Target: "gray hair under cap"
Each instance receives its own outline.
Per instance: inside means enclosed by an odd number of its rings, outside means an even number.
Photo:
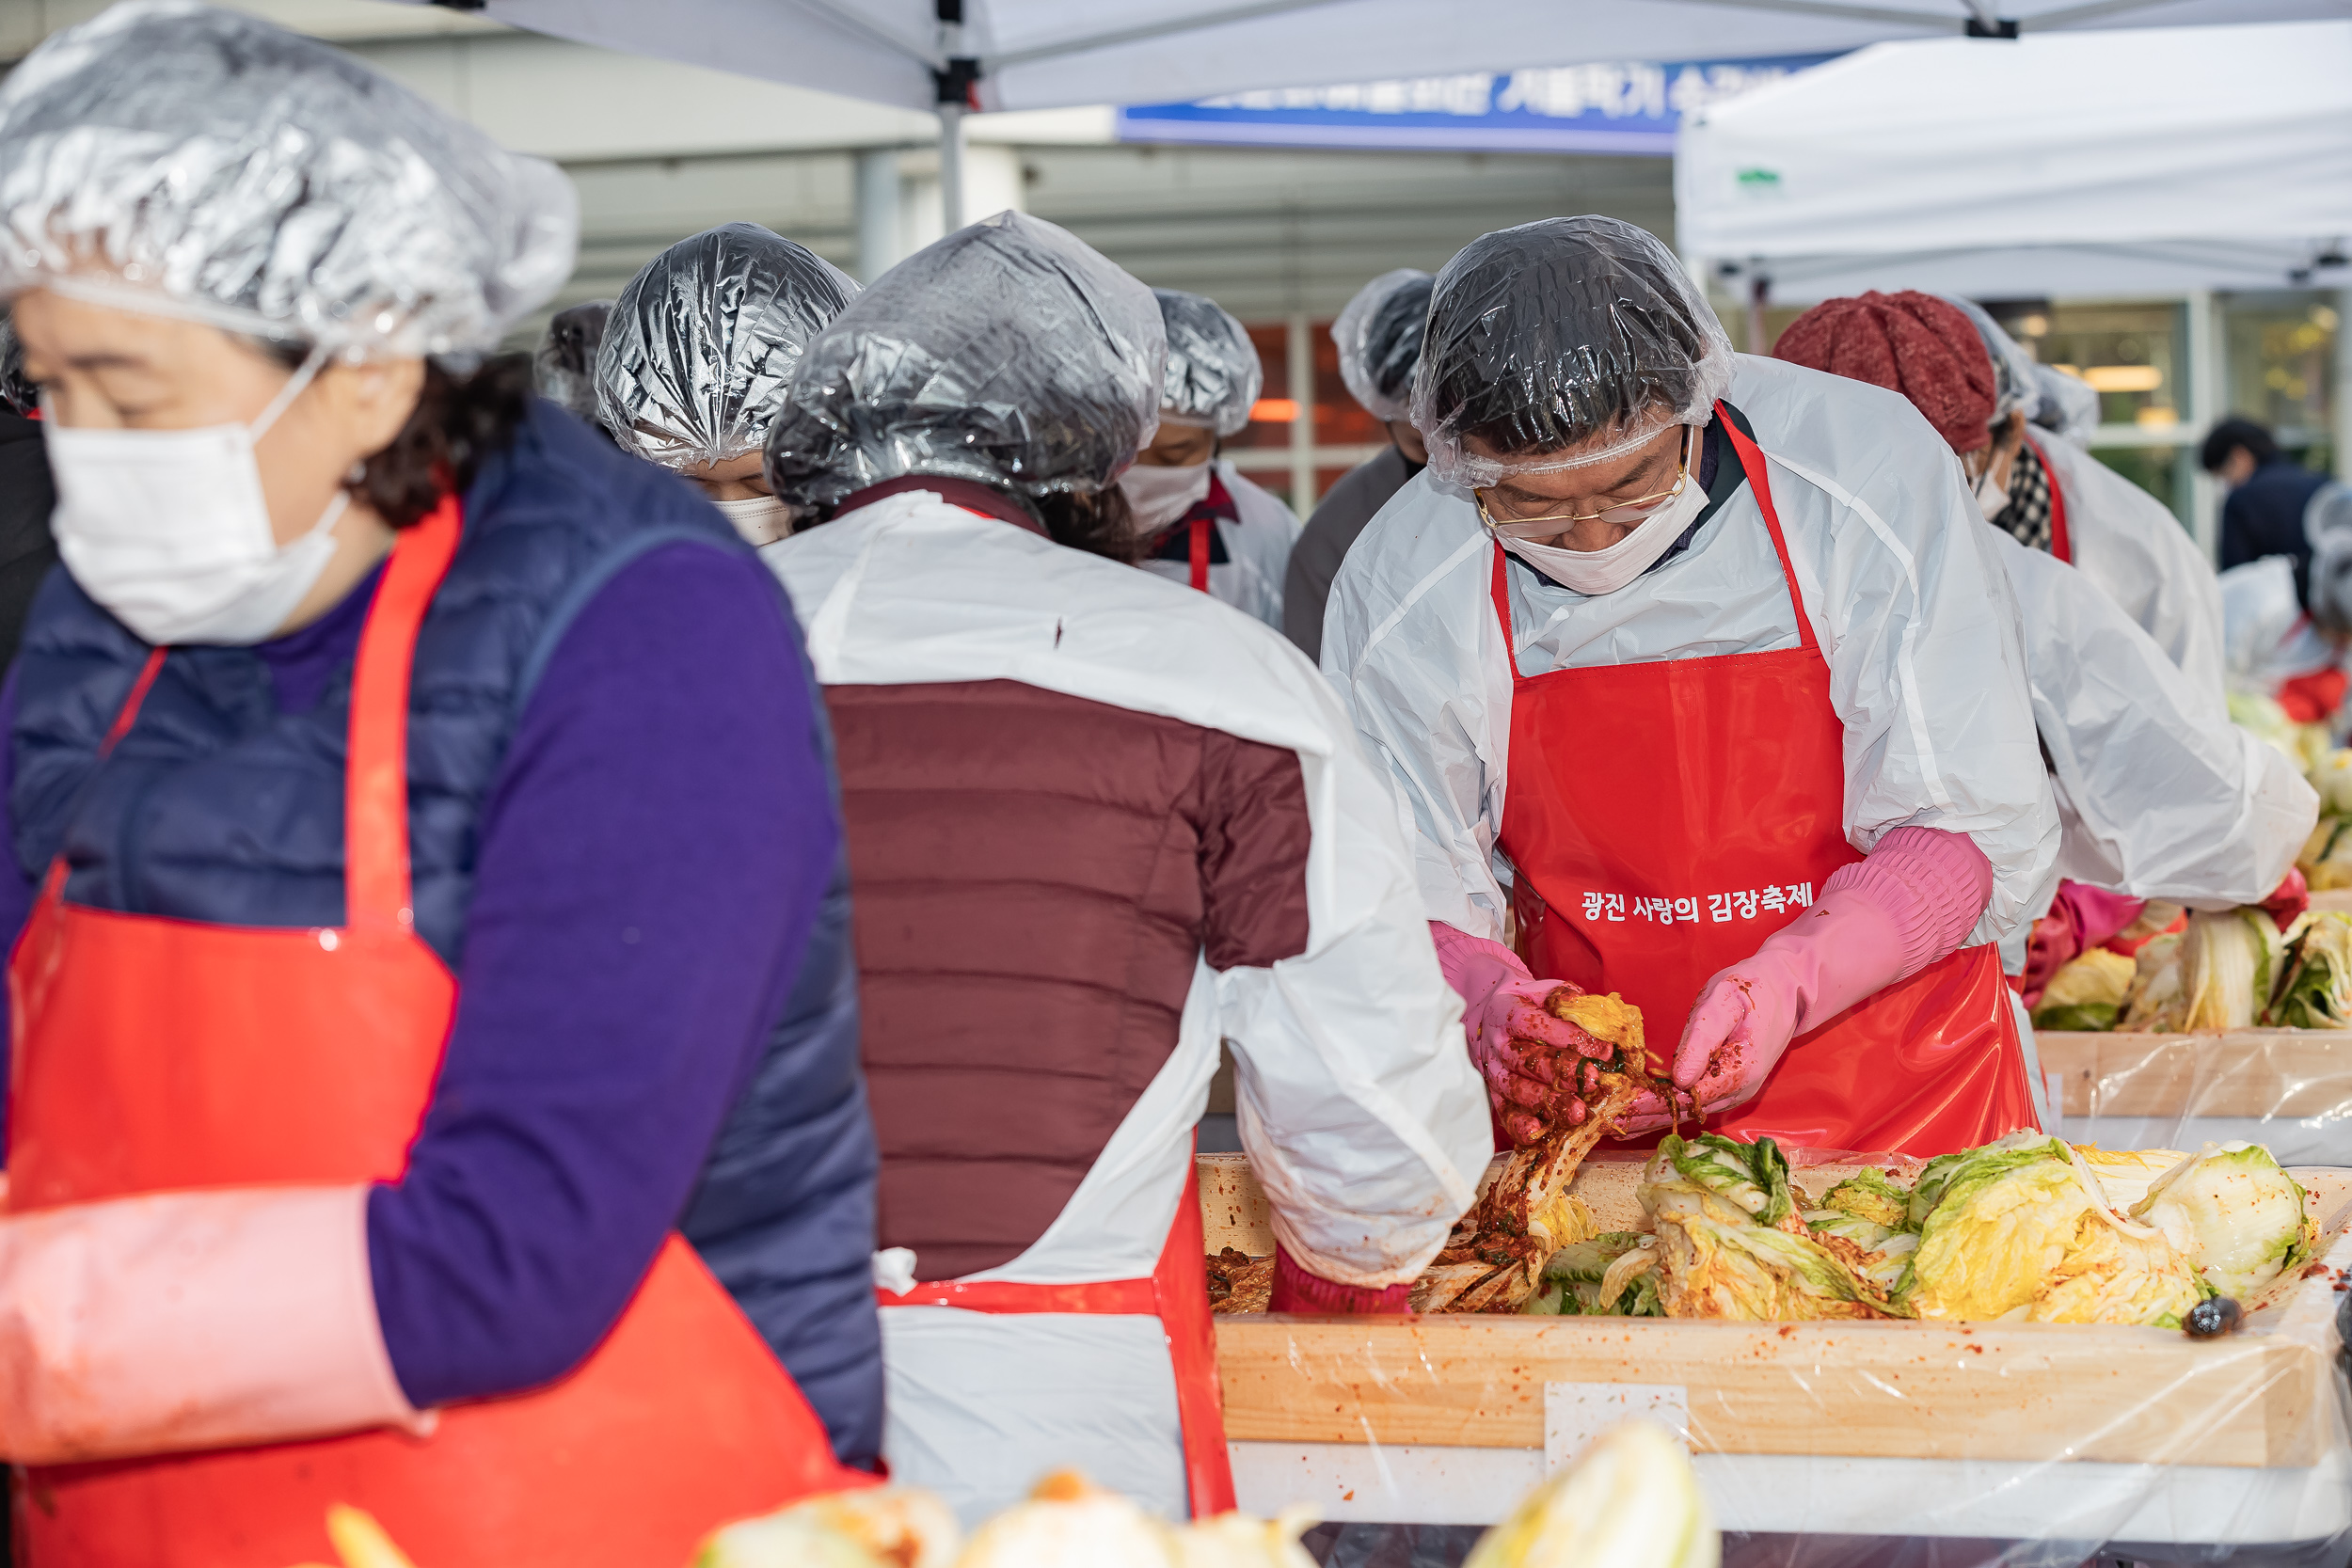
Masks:
[[[570,273],[577,245],[577,195],[552,164],[506,152],[472,127],[338,51],[250,17],[183,0],[129,0],[40,44],[0,86],[0,293],[43,286],[115,307],[192,317],[228,329],[358,354],[468,355],[494,348],[508,326],[549,297]]]

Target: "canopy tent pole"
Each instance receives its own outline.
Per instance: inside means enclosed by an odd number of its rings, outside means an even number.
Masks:
[[[962,121],[964,110],[961,104],[942,103],[937,111],[940,123],[939,171],[943,212],[944,232],[952,233],[964,226],[963,177],[964,137]]]
[[[2335,477],[2352,484],[2352,286],[2337,290],[2336,300],[2337,320],[2334,336],[2336,372],[2332,402]]]
[[[940,123],[939,171],[945,233],[953,233],[964,226],[964,115],[971,105],[980,71],[978,60],[963,54],[963,0],[935,0],[944,68],[933,71],[936,92],[936,110]]]

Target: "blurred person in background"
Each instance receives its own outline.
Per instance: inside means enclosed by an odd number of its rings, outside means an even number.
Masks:
[[[329,1506],[360,1505],[421,1560],[446,1565],[680,1563],[718,1524],[873,1478],[882,1392],[870,1264],[876,1155],[857,1067],[854,971],[837,897],[842,846],[817,700],[776,584],[707,505],[531,395],[521,359],[480,357],[572,271],[578,203],[568,182],[329,47],[207,6],[128,3],[49,37],[0,84],[0,280],[42,392],[60,550],[0,700],[0,787],[12,857],[0,879],[0,927],[14,942],[7,1212],[0,1219],[0,1454],[20,1466],[19,1561],[88,1568],[326,1560]]]
[[[24,350],[6,312],[0,312],[0,669],[13,663],[35,593],[58,559],[49,522],[56,497],[41,436],[38,390],[24,375]]]
[[[2035,719],[2061,823],[2058,884],[2029,930],[2021,927],[2004,946],[2005,968],[2029,1009],[2059,966],[2131,927],[2150,898],[2211,910],[2267,901],[2283,927],[2304,904],[2303,879],[2293,864],[2318,815],[2318,797],[2290,759],[2237,726],[2096,583],[2052,550],[2029,548],[1995,521],[1989,531],[2017,602]],[[1908,292],[1825,301],[1804,313],[1780,337],[1773,356],[1816,370],[1830,370],[1902,394],[1928,418],[1963,463],[1962,482],[1989,468],[1985,456],[2015,435],[2016,414],[2042,391],[2030,375],[2010,374],[1984,335],[1988,323],[1941,296]]]
[[[1137,529],[1146,570],[1201,591],[1278,629],[1283,625],[1283,576],[1300,525],[1289,507],[1220,458],[1221,441],[1246,428],[1263,385],[1263,364],[1242,324],[1205,296],[1156,288],[1167,334],[1166,381],[1155,436],[1120,479]]]
[[[1352,738],[1336,693],[1279,634],[1127,565],[1136,538],[1118,480],[1162,404],[1163,319],[1150,291],[1060,229],[1006,213],[939,241],[882,277],[811,344],[768,440],[769,479],[804,526],[763,553],[799,607],[834,722],[855,893],[866,1069],[883,1155],[880,1227],[891,1475],[941,1492],[967,1521],[1018,1499],[1046,1471],[1070,1465],[1166,1514],[1204,1516],[1233,1506],[1206,1295],[1192,1135],[1224,1039],[1238,1065],[1241,1139],[1273,1202],[1275,1311],[1404,1313],[1408,1289],[1471,1200],[1488,1151],[1487,1111],[1424,925],[1393,802]]]
[[[1349,548],[1383,505],[1426,465],[1426,450],[1409,420],[1407,406],[1434,277],[1414,269],[1397,269],[1369,282],[1344,308],[1331,329],[1343,378],[1354,400],[1384,425],[1391,445],[1344,475],[1316,506],[1291,554],[1284,593],[1284,629],[1311,659],[1320,658],[1324,615],[1330,587]]]
[[[595,364],[595,395],[601,423],[623,450],[691,479],[755,548],[788,532],[788,522],[762,470],[762,445],[806,345],[859,292],[857,283],[806,248],[756,225],[734,222],[682,240],[653,259],[620,293]]]
[[[532,357],[533,386],[540,395],[601,432],[603,427],[596,418],[593,369],[613,301],[594,299],[555,312]]]
[[[2162,502],[2095,458],[2075,441],[2038,438],[2030,425],[2049,391],[2033,360],[1979,306],[1955,295],[1931,295],[1964,314],[1980,340],[1992,368],[1995,408],[1989,440],[1962,453],[1961,462],[1988,519],[2021,544],[2074,564],[2153,639],[2186,678],[2200,717],[2221,718],[2224,701],[2222,610],[2214,570],[2196,542]],[[1895,296],[1867,293],[1815,320],[1833,341],[1805,349],[1796,362],[1815,364],[1824,356],[1839,360],[1838,374],[1856,354],[1876,364],[1880,352],[1869,340],[1888,318],[1867,302],[1915,297],[1908,292]],[[1850,329],[1864,335],[1851,349],[1833,340]]]
[[[1441,961],[1462,996],[1502,1135],[1518,1143],[1586,1114],[1538,1004],[1561,980],[1626,997],[1714,1129],[1816,1147],[1933,1154],[1973,1146],[2035,1121],[2017,1021],[1993,943],[2025,919],[2050,881],[2058,827],[2037,745],[2011,594],[1947,449],[1910,403],[1879,388],[1733,352],[1713,313],[1665,244],[1629,224],[1592,215],[1533,223],[1473,241],[1438,277],[1410,409],[1432,463],[1381,512],[1342,567],[1330,602],[1323,658],[1416,829],[1416,870]],[[1655,1104],[1624,1130],[1664,1127]]]
[[[2032,424],[2088,451],[2101,420],[2100,394],[2080,376],[2036,361],[2031,369],[2038,393],[2030,419]]]
[[[2308,574],[2312,547],[2304,521],[2312,499],[2327,482],[2327,476],[2306,468],[2280,450],[2270,431],[2249,419],[2233,416],[2216,423],[2200,449],[2200,465],[2227,487],[2221,515],[2220,566],[2225,571],[2274,555],[2292,560],[2297,600],[2309,608]]]

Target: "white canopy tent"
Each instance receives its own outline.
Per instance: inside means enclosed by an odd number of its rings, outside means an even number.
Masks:
[[[1750,287],[1750,341],[1761,339],[1761,303],[1805,304],[1871,289],[1923,289],[1984,298],[2166,296],[2187,300],[2187,373],[2177,426],[2107,430],[2110,444],[2193,443],[2225,407],[2217,290],[2341,289],[2340,320],[2352,309],[2352,20],[2237,26],[2028,36],[2001,46],[1947,39],[1870,47],[1686,119],[1677,138],[1676,176],[1677,238],[1686,255],[1720,273],[1737,267]],[[2352,478],[2352,326],[2338,327],[2335,444],[2338,473]],[[2192,473],[2189,525],[2211,546],[2210,480]]]
[[[404,0],[440,5],[575,40],[911,107],[937,108],[942,119],[942,186],[948,228],[961,224],[961,117],[966,111],[1189,100],[1250,89],[1628,59],[1712,59],[1843,51],[1887,40],[2352,16],[2352,0]]]
[[[1678,242],[1687,254],[1767,273],[1775,302],[1805,303],[1876,287],[1941,289],[1979,297],[2148,293],[2352,282],[2343,261],[2352,235],[2352,21],[2029,37],[1999,47],[1956,40],[1890,43],[1862,51],[1685,119],[1677,141],[1676,177]]]

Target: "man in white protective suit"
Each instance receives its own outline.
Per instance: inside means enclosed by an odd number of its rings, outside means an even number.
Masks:
[[[1899,395],[1735,353],[1675,256],[1653,235],[1611,218],[1542,221],[1482,237],[1450,261],[1436,284],[1412,402],[1431,466],[1385,507],[1339,573],[1327,623],[1324,660],[1413,822],[1422,893],[1504,1138],[1518,1143],[1587,1110],[1575,1091],[1580,1041],[1535,1006],[1560,981],[1626,996],[1713,1128],[1800,1145],[1936,1155],[2035,1124],[2022,1042],[1994,945],[2047,896],[2059,834],[2039,753],[2013,598],[1980,518],[1934,430]],[[1623,1130],[1662,1127],[1661,1104]],[[1506,909],[1516,914],[1517,951],[1502,944]]]
[[[2133,926],[2148,899],[2214,910],[2265,901],[2283,926],[2306,901],[2295,860],[2317,816],[2318,797],[2287,756],[2227,721],[2217,703],[2090,577],[2049,549],[2032,549],[1992,522],[1998,555],[2018,599],[2036,721],[2063,825],[2058,889],[2026,941],[2021,931],[2005,949],[2006,963],[2029,1008],[2060,965]],[[1942,296],[1908,292],[1825,301],[1793,322],[1775,347],[1775,358],[1851,375],[1910,397],[1947,438],[1966,473],[1989,473],[1987,455],[2014,438],[2017,414],[2041,395],[2019,357],[2006,364],[1996,349],[2008,341],[1987,318]],[[2197,559],[2179,596],[2195,597],[2211,572]]]

